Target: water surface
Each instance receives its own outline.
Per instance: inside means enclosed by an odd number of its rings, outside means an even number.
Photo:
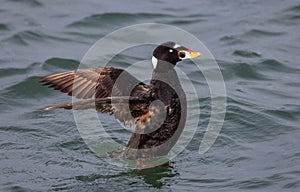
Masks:
[[[155,191],[159,190],[168,191],[300,191],[300,132],[299,128],[300,120],[300,75],[300,34],[300,2],[295,0],[283,1],[268,1],[249,0],[243,1],[173,1],[169,3],[162,1],[103,1],[89,0],[84,2],[80,1],[3,0],[0,7],[0,122],[0,171],[1,191],[118,191]],[[198,147],[208,122],[210,113],[210,96],[206,82],[200,72],[196,72],[191,69],[189,75],[197,85],[200,92],[201,118],[200,125],[191,143],[181,154],[171,161],[173,169],[156,168],[145,170],[132,170],[110,165],[90,151],[77,131],[72,112],[60,110],[45,112],[35,112],[38,108],[57,103],[70,102],[72,98],[42,86],[37,81],[37,77],[57,72],[76,69],[80,60],[91,45],[106,34],[122,27],[145,22],[155,22],[173,25],[188,31],[204,42],[217,59],[225,80],[228,99],[226,119],[222,130],[216,142],[208,152],[202,155],[197,154]],[[118,67],[127,67],[130,63],[151,57],[151,47],[146,47],[145,51],[140,50],[138,55],[122,55],[116,63]],[[119,129],[112,124],[117,134]]]

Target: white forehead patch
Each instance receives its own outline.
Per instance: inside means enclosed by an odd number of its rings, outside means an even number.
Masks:
[[[177,44],[176,44],[172,47],[175,49],[181,47],[181,45]]]
[[[152,57],[152,63],[154,67],[154,70],[157,66],[158,60],[156,60],[158,59],[153,56]]]

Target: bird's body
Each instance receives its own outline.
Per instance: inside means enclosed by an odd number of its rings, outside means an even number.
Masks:
[[[154,70],[150,84],[154,96],[153,101],[158,101],[162,102],[150,107],[149,113],[149,119],[141,125],[138,124],[128,143],[125,153],[126,157],[133,158],[145,158],[149,157],[162,156],[167,154],[176,142],[185,125],[186,113],[186,101],[185,94],[181,86],[175,70],[173,69],[162,73],[157,70]],[[134,153],[135,149],[147,149],[145,150],[139,150]],[[147,133],[140,134],[142,130]]]
[[[46,110],[60,108],[80,110],[94,107],[99,112],[112,114],[120,121],[126,125],[136,125],[125,150],[119,156],[130,159],[145,158],[153,158],[159,156],[167,155],[178,139],[185,125],[186,117],[186,98],[174,67],[178,61],[202,55],[172,42],[168,42],[158,46],[154,51],[152,60],[154,67],[151,80],[149,85],[141,82],[124,70],[110,67],[101,67],[93,69],[85,69],[55,74],[43,77],[40,80],[46,85],[83,100],[73,103],[69,103],[51,106],[44,108]]]

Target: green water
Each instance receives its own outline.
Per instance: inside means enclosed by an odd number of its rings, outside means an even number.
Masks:
[[[300,132],[299,128],[300,120],[300,64],[300,2],[295,0],[285,1],[258,1],[254,0],[236,1],[173,1],[169,3],[162,1],[106,1],[102,2],[94,0],[82,1],[2,0],[0,4],[0,156],[0,191],[159,191],[300,191]],[[132,170],[112,165],[92,153],[81,138],[76,126],[72,112],[60,110],[45,112],[36,112],[36,110],[48,105],[72,101],[70,97],[42,86],[37,81],[38,76],[75,69],[90,46],[106,34],[122,27],[145,22],[156,22],[177,26],[193,34],[203,42],[215,56],[220,67],[225,80],[227,95],[227,112],[222,131],[213,146],[203,155],[198,155],[198,148],[210,116],[210,96],[207,84],[200,72],[188,67],[184,68],[195,84],[200,95],[201,117],[198,129],[191,142],[184,151],[171,161],[172,169],[157,168],[142,170]],[[116,59],[115,67],[129,66],[133,62],[150,58],[153,47],[146,46],[145,49],[138,49],[136,54],[131,52]],[[114,131],[114,136],[119,137],[125,144],[128,137],[116,123],[108,124]]]

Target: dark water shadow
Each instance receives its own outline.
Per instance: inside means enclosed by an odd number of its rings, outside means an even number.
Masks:
[[[168,186],[170,181],[169,179],[179,175],[179,174],[175,168],[170,165],[170,163],[167,164],[163,166],[144,169],[136,169],[118,173],[119,174],[109,174],[111,175],[96,174],[81,176],[75,176],[75,179],[78,181],[90,183],[93,182],[97,182],[104,179],[107,180],[114,180],[114,179],[118,180],[121,178],[123,178],[142,179],[144,182],[152,187],[159,189],[165,186]],[[137,182],[132,182],[128,185],[133,185]]]
[[[180,174],[172,167],[168,167],[169,164],[165,165],[167,166],[161,167],[155,167],[146,169],[136,170],[132,171],[132,175],[138,176],[143,178],[144,182],[152,186],[153,187],[158,188],[158,189],[163,187],[166,183],[165,181],[162,181],[167,178],[171,178],[176,176]]]

